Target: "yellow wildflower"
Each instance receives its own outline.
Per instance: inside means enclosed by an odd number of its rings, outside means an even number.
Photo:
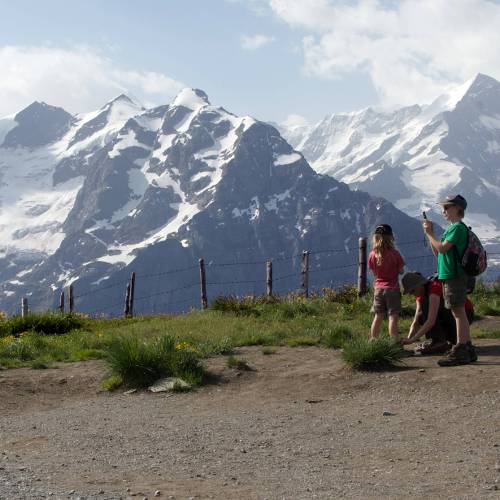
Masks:
[[[190,350],[192,347],[189,343],[185,342],[179,342],[181,343],[177,343],[175,347],[177,351],[178,350]]]
[[[4,337],[1,339],[2,343],[7,344],[9,344],[16,341],[16,339],[13,335],[9,335],[5,337]]]

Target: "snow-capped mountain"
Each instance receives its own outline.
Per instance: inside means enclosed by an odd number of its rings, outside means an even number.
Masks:
[[[406,213],[416,218],[423,210],[431,209],[440,212],[434,203],[449,193],[461,192],[470,203],[466,221],[474,226],[483,238],[497,238],[500,234],[500,130],[500,83],[491,77],[480,74],[450,94],[439,97],[429,106],[416,105],[382,113],[371,108],[354,113],[330,115],[316,125],[306,129],[281,127],[282,133],[296,149],[301,151],[314,169],[377,196],[385,197]],[[442,220],[436,212],[432,217]]]
[[[217,286],[222,280],[255,282],[265,268],[249,265],[216,267],[217,262],[253,261],[299,253],[304,249],[340,249],[336,252],[313,255],[311,268],[316,272],[312,285],[332,284],[355,279],[356,267],[322,273],[321,269],[355,262],[357,239],[383,220],[394,226],[402,242],[422,237],[420,225],[383,199],[376,199],[363,192],[355,192],[333,178],[316,174],[300,153],[294,151],[274,127],[249,117],[239,117],[212,105],[202,90],[185,89],[170,104],[146,110],[123,94],[94,113],[72,116],[59,108],[36,102],[18,114],[0,121],[0,235],[3,246],[0,276],[2,283],[0,308],[15,310],[21,296],[29,295],[32,307],[52,307],[61,288],[73,282],[80,310],[96,310],[117,301],[107,312],[120,312],[124,287],[100,295],[100,289],[127,279],[132,270],[138,272],[138,296],[149,294],[142,304],[142,312],[167,311],[181,298],[176,294],[162,296],[164,289],[185,288],[180,297],[197,304],[198,290],[185,285],[198,280],[196,263],[201,256],[207,260],[211,297],[218,293],[262,292],[265,277],[256,285]],[[296,258],[276,263],[278,275],[297,268]],[[279,282],[289,289],[297,286],[298,278]],[[422,248],[407,247],[408,255],[422,253]],[[187,275],[169,270],[191,268]]]

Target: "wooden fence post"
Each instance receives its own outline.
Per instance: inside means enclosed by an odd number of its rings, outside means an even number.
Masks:
[[[60,292],[59,310],[62,315],[65,311],[65,301],[64,290]]]
[[[136,273],[132,271],[130,282],[130,291],[129,298],[128,315],[133,318],[134,312],[134,303],[135,289]]]
[[[26,298],[22,298],[21,307],[21,313],[22,317],[23,317],[27,316],[29,312],[28,305],[28,299]]]
[[[358,267],[358,296],[360,297],[367,293],[367,242],[366,238],[359,238],[359,244]]]
[[[273,294],[273,278],[272,261],[267,261],[266,268],[266,287],[267,297],[271,297]]]
[[[129,317],[130,309],[129,310],[130,304],[130,300],[131,284],[132,283],[128,282],[126,288],[125,302],[124,309],[124,317],[127,318]]]
[[[309,292],[309,251],[304,250],[302,254],[301,267],[301,285],[302,295],[306,298],[308,298]]]
[[[201,296],[201,304],[203,309],[207,309],[208,305],[207,295],[206,288],[206,277],[204,259],[200,258],[199,260],[200,274]]]
[[[74,292],[73,285],[70,285],[69,288],[69,312],[72,313],[73,313],[74,309]]]

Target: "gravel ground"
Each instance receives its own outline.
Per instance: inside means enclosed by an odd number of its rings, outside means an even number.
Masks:
[[[409,357],[406,369],[383,373],[354,373],[344,369],[339,352],[320,348],[279,348],[275,355],[263,355],[260,348],[243,348],[238,352],[255,370],[240,372],[226,367],[224,357],[208,360],[210,369],[221,376],[219,382],[191,393],[170,395],[145,393],[109,394],[100,390],[100,381],[106,372],[102,362],[73,363],[47,370],[20,369],[0,371],[0,499],[75,498],[109,499],[126,498],[163,498],[294,499],[325,498],[394,499],[409,498],[500,499],[500,341],[480,341],[480,361],[474,365],[451,368],[438,368],[435,358]]]

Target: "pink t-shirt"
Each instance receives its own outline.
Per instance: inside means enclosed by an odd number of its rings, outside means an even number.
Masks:
[[[384,250],[382,253],[382,260],[381,265],[377,265],[375,255],[373,251],[370,252],[368,259],[368,266],[375,276],[374,288],[378,288],[399,289],[398,276],[405,263],[400,253],[394,249],[389,250]]]

